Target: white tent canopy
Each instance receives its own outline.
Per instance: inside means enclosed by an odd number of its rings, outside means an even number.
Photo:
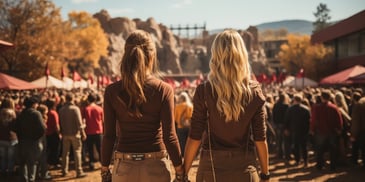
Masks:
[[[305,77],[301,78],[298,78],[293,76],[289,76],[283,81],[283,85],[286,86],[291,86],[297,88],[304,88],[309,86],[310,87],[314,87],[318,85],[318,83],[310,79]]]
[[[31,83],[40,87],[49,88],[54,88],[52,87],[59,88],[64,88],[64,83],[60,80],[52,76],[48,76],[48,81],[46,76],[44,76],[40,78],[31,82]]]
[[[40,78],[31,82],[31,83],[40,87],[47,88],[61,88],[65,89],[70,90],[73,88],[88,88],[88,82],[85,80],[76,81],[74,82],[71,78],[65,77],[64,76],[63,80],[60,80],[52,76],[48,76],[48,81],[47,79],[46,76],[44,76]],[[47,83],[46,84],[46,79],[47,81]]]
[[[71,78],[65,77],[64,76],[63,81],[65,85],[65,87],[64,85],[65,89],[80,88],[86,88],[88,87],[88,83],[87,81],[82,79],[79,81],[73,81]]]

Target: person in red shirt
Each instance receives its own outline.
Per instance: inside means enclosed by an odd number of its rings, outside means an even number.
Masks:
[[[92,171],[93,170],[95,169],[94,164],[96,161],[94,153],[94,146],[95,146],[98,153],[100,160],[100,154],[101,144],[103,129],[103,108],[96,104],[95,102],[97,98],[97,95],[93,93],[90,93],[87,98],[88,104],[83,110],[82,115],[86,125],[86,130],[87,138],[86,143],[89,159],[89,167]]]
[[[316,167],[321,170],[324,166],[325,163],[324,156],[326,146],[329,146],[330,158],[330,168],[332,171],[336,169],[336,164],[338,156],[337,149],[339,145],[339,139],[342,129],[342,117],[339,110],[337,106],[330,102],[331,92],[328,90],[323,90],[321,93],[321,97],[322,103],[319,104],[312,109],[312,116],[310,126],[311,133],[314,134],[315,139],[316,143]]]
[[[56,109],[56,100],[52,98],[48,99],[47,99],[45,104],[48,108],[47,119],[46,123],[47,127],[46,131],[47,149],[47,160],[49,165],[56,166],[60,164],[59,158],[60,152],[60,131],[59,118],[58,114],[55,109]]]

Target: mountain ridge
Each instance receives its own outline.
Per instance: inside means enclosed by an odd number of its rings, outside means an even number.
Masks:
[[[286,20],[283,20],[268,22],[261,23],[257,25],[253,25],[258,28],[259,32],[263,32],[263,31],[271,29],[272,30],[276,30],[284,28],[287,29],[288,33],[302,34],[307,35],[311,35],[314,28],[313,27],[313,22],[307,20],[297,19],[290,19]],[[209,31],[209,34],[215,34],[223,31],[225,29],[215,29]]]
[[[269,22],[262,23],[257,25],[256,26],[260,32],[270,29],[273,30],[275,30],[283,28],[287,29],[289,33],[296,33],[309,35],[312,34],[313,28],[313,22],[306,20],[297,19],[294,19],[290,20],[284,20]]]

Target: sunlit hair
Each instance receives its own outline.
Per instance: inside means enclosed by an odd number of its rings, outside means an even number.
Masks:
[[[242,38],[239,33],[232,29],[228,29],[218,34],[213,42],[211,50],[212,54],[209,66],[210,66],[210,71],[208,78],[218,97],[216,105],[218,111],[224,114],[226,122],[233,121],[238,121],[241,111],[244,112],[244,107],[249,103],[252,98],[252,93],[249,84],[251,75],[249,62],[248,61],[248,56],[246,48]]]
[[[13,100],[14,99],[9,98],[5,98],[2,102],[0,102],[1,103],[0,108],[1,109],[15,109],[15,104]]]
[[[128,93],[129,99],[126,104],[129,110],[128,112],[133,115],[138,117],[142,117],[139,107],[142,103],[146,102],[146,98],[143,91],[143,87],[145,82],[147,78],[150,74],[157,74],[156,48],[154,43],[150,34],[142,30],[137,30],[130,34],[126,41],[124,54],[122,58],[120,69],[121,75],[121,80],[123,84],[123,89]]]
[[[179,96],[179,98],[181,102],[185,102],[187,105],[192,106],[192,103],[190,97],[187,92],[181,92]]]
[[[338,91],[335,94],[335,103],[338,107],[343,109],[344,111],[348,112],[348,107],[344,96],[342,92]]]

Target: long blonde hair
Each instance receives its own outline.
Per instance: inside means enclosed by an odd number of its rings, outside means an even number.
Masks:
[[[228,29],[218,34],[213,42],[211,50],[212,54],[210,62],[210,71],[208,78],[212,86],[213,90],[215,90],[217,94],[217,101],[216,106],[219,112],[224,114],[226,122],[233,121],[238,121],[241,111],[244,112],[244,107],[252,100],[252,92],[249,85],[251,75],[250,66],[248,60],[248,54],[242,38],[238,32],[232,29]]]

